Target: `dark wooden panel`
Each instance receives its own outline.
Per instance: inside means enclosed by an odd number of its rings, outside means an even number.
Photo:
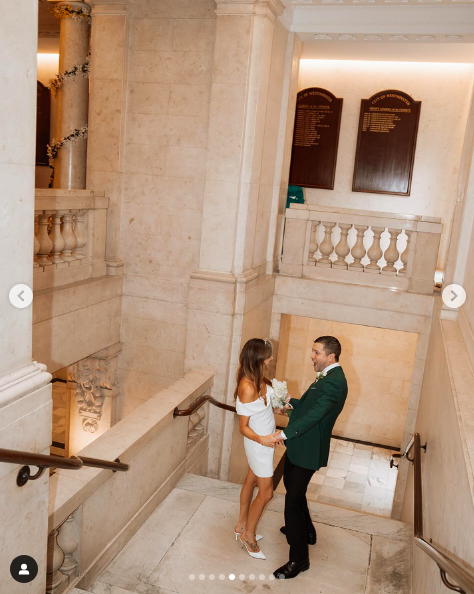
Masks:
[[[421,102],[415,101],[406,93],[395,90],[385,90],[374,95],[369,99],[362,100],[361,106],[357,146],[352,191],[404,195],[410,194]]]
[[[343,99],[337,98],[327,90],[320,88],[308,88],[299,92],[297,96],[295,121],[290,172],[290,184],[305,187],[328,189],[334,189],[335,173]]]
[[[36,131],[36,165],[48,165],[47,146],[50,141],[50,90],[41,83],[42,82],[37,81],[37,108]]]

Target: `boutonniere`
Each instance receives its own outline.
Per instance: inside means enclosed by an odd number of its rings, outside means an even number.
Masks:
[[[326,377],[327,373],[326,371],[321,371],[323,372],[317,372],[316,378],[314,382],[314,383],[318,383],[317,382],[325,377]]]

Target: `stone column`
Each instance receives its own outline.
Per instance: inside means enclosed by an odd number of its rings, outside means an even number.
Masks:
[[[199,270],[192,274],[189,291],[185,370],[201,367],[215,371],[213,397],[232,404],[235,385],[235,372],[242,343],[249,332],[262,337],[268,335],[270,317],[267,313],[273,291],[273,277],[265,277],[266,262],[259,271],[252,270],[261,181],[264,141],[268,103],[268,93],[275,22],[284,8],[279,0],[217,0],[217,16],[209,129],[205,193],[203,212]],[[229,475],[229,466],[234,428],[234,415],[211,406],[209,424],[210,444],[209,475],[226,479]]]
[[[13,308],[8,297],[10,289],[16,284],[23,283],[32,287],[35,191],[35,145],[38,0],[24,0],[3,4],[0,22],[0,78],[1,82],[0,105],[0,127],[2,138],[0,165],[2,215],[0,219],[0,250],[5,255],[0,266],[0,329],[4,345],[0,362],[0,442],[2,447],[47,454],[51,443],[52,406],[50,376],[44,366],[32,361],[32,305],[23,309]],[[9,594],[45,594],[48,523],[49,473],[19,488],[16,483],[20,465],[1,463],[0,468],[0,521],[2,533],[2,543],[0,547],[1,589]],[[29,555],[37,561],[39,570],[36,579],[27,585],[16,582],[10,575],[9,568],[12,561],[17,555]]]
[[[59,71],[61,73],[76,65],[82,65],[86,60],[89,51],[90,17],[90,8],[86,3],[77,1],[47,0],[56,8],[83,11],[84,16],[68,16],[59,12],[60,24],[60,48]],[[88,110],[89,84],[88,79],[79,74],[65,79],[57,94],[56,138],[60,140],[70,134],[76,129],[80,129],[88,124]],[[60,149],[55,161],[54,178],[53,187],[65,189],[84,189],[86,185],[86,167],[87,139],[82,139],[76,142],[69,142]]]
[[[92,7],[91,56],[88,147],[87,160],[87,188],[105,191],[110,200],[107,221],[107,233],[106,256],[108,263],[107,274],[121,274],[123,270],[123,262],[118,258],[120,237],[120,219],[122,196],[124,130],[126,115],[126,105],[130,16],[128,0],[87,0]]]
[[[76,363],[68,368],[68,396],[71,400],[70,409],[69,454],[74,455],[112,427],[116,421],[116,406],[119,393],[118,362],[118,356],[121,350],[120,342]]]

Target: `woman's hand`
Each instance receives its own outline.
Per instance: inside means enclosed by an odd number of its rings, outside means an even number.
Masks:
[[[272,434],[265,436],[260,436],[259,441],[260,444],[267,447],[271,447],[274,448],[275,446],[283,441],[281,437],[280,431],[278,431],[273,434]]]

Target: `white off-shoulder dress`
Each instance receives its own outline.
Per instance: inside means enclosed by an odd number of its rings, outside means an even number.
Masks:
[[[271,402],[271,396],[274,392],[272,387],[267,384],[266,398],[267,402],[266,406],[263,396],[250,403],[242,403],[237,395],[236,402],[236,410],[237,414],[250,417],[249,422],[249,426],[257,435],[268,435],[275,432],[276,428],[275,419]],[[274,449],[270,447],[264,446],[254,441],[244,437],[244,445],[249,465],[254,474],[259,477],[273,477],[273,467]]]

